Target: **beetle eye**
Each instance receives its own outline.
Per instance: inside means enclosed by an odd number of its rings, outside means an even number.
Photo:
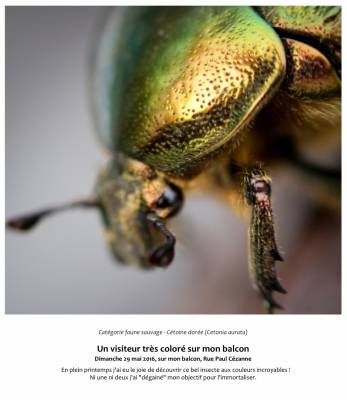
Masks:
[[[173,216],[179,212],[182,207],[183,203],[183,194],[181,189],[174,184],[170,183],[159,198],[156,203],[156,207],[160,209],[166,209],[166,208],[170,209],[168,216],[169,217]]]

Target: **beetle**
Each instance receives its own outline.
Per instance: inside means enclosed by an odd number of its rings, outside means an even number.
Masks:
[[[277,245],[271,195],[271,179],[266,172],[266,167],[285,160],[313,179],[319,179],[324,186],[325,194],[334,196],[339,183],[339,171],[329,170],[306,161],[298,150],[301,145],[339,135],[341,77],[341,7],[131,7],[126,11],[120,26],[118,18],[112,12],[106,22],[96,50],[91,89],[95,117],[100,135],[113,156],[98,179],[94,195],[87,199],[9,219],[7,226],[21,230],[29,230],[43,218],[58,211],[76,207],[94,207],[100,210],[110,248],[116,259],[127,264],[137,264],[145,268],[169,265],[173,259],[176,238],[167,227],[167,221],[179,212],[183,204],[184,194],[197,187],[224,194],[233,205],[242,203],[249,215],[249,273],[254,286],[263,298],[269,312],[281,307],[273,297],[273,292],[287,293],[276,274],[276,263],[283,260]]]

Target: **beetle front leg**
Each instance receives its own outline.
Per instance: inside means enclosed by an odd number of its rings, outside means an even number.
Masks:
[[[243,195],[247,203],[251,208],[251,213],[249,229],[249,270],[250,276],[255,287],[264,298],[268,312],[271,314],[274,308],[283,308],[273,298],[272,292],[275,291],[285,294],[286,290],[281,285],[277,277],[276,268],[276,261],[284,261],[278,250],[275,237],[274,220],[271,202],[271,180],[261,168],[256,167],[254,168],[248,168],[243,170],[243,178],[242,182],[243,190]]]
[[[276,242],[275,227],[271,199],[271,179],[261,167],[247,167],[239,164],[232,160],[226,160],[226,162],[221,164],[212,170],[207,183],[211,185],[211,191],[215,193],[232,205],[234,209],[241,211],[241,215],[246,215],[249,220],[248,238],[249,246],[249,274],[254,287],[264,299],[266,307],[269,313],[272,313],[274,308],[283,308],[273,299],[273,290],[285,294],[286,290],[282,286],[277,277],[276,266],[276,261],[283,261]],[[248,208],[250,212],[244,213],[244,207]],[[245,206],[240,209],[240,205]]]

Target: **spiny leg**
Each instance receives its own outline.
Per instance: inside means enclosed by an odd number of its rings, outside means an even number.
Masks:
[[[276,261],[284,261],[278,250],[275,237],[274,220],[271,202],[271,180],[260,167],[254,167],[252,168],[247,168],[243,170],[243,194],[248,204],[251,208],[251,215],[249,229],[249,272],[253,283],[265,300],[266,307],[269,313],[272,313],[274,308],[283,308],[273,298],[272,292],[275,291],[285,294],[286,290],[282,286],[277,278],[276,267]]]

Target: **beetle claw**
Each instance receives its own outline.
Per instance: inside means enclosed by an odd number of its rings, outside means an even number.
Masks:
[[[266,308],[268,313],[271,314],[272,314],[274,309],[278,309],[282,310],[283,308],[283,306],[281,305],[273,299],[271,295],[266,299],[265,300],[265,308]]]
[[[276,248],[271,250],[270,252],[272,256],[275,261],[279,261],[283,262],[284,260],[283,256],[280,254],[277,248],[276,246]]]
[[[278,292],[283,294],[287,294],[287,290],[284,288],[283,287],[280,283],[278,279],[276,278],[272,286],[272,289]]]

